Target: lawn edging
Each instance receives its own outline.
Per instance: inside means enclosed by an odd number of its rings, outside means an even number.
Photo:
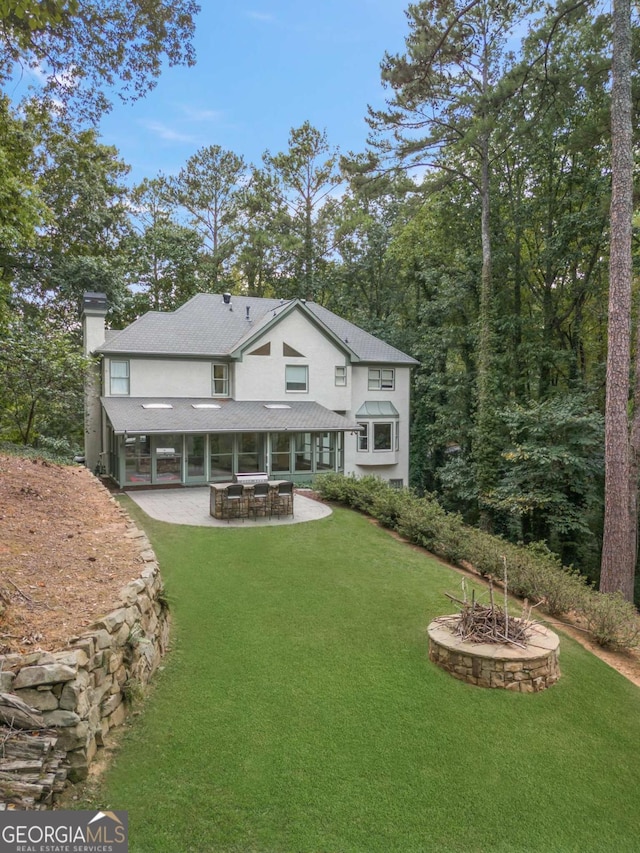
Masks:
[[[158,667],[168,648],[170,622],[163,582],[155,554],[145,533],[130,520],[126,534],[138,549],[143,568],[138,577],[123,588],[113,610],[99,618],[81,635],[70,638],[66,647],[55,652],[40,651],[0,655],[0,710],[4,723],[0,728],[5,750],[0,762],[0,802],[24,808],[49,808],[68,782],[77,782],[86,778],[91,763],[109,731],[123,723],[133,699],[140,695]]]

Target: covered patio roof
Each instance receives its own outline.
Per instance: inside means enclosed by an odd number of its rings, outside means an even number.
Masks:
[[[218,398],[165,398],[101,397],[101,402],[115,434],[241,432],[281,432],[288,431],[305,432],[360,431],[357,422],[327,409],[316,402],[304,401],[240,401]]]

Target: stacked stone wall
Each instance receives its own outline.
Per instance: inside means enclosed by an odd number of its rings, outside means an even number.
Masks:
[[[28,719],[17,724],[18,710],[13,727],[11,718],[12,696],[17,700],[17,707],[28,706],[33,716],[33,729],[44,729],[56,738],[55,751],[64,753],[63,766],[69,781],[80,781],[87,776],[89,765],[110,730],[125,720],[130,698],[144,687],[158,667],[168,647],[169,637],[169,618],[160,571],[149,541],[143,532],[132,526],[126,535],[138,544],[144,566],[140,576],[122,589],[114,610],[99,619],[82,635],[71,638],[66,648],[55,652],[38,651],[27,654],[9,654],[0,656],[0,691],[4,705],[3,718],[6,724],[0,735],[9,741],[14,730],[30,728]],[[0,800],[10,801],[10,786],[0,785]],[[2,755],[0,751],[0,784],[3,778]]]
[[[481,687],[506,689],[514,692],[529,693],[539,692],[553,685],[560,677],[559,661],[559,640],[556,634],[542,626],[538,626],[530,644],[525,649],[497,644],[463,642],[437,620],[429,626],[429,658],[440,667],[459,679]]]

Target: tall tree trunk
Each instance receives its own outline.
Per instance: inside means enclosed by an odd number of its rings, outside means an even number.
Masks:
[[[492,293],[492,270],[490,220],[489,154],[488,133],[482,142],[481,215],[481,234],[482,256],[481,284],[479,314],[478,369],[478,416],[481,421],[490,401],[490,374],[492,346],[492,330],[491,315]]]
[[[313,301],[315,295],[314,268],[313,224],[312,219],[312,203],[309,195],[305,209],[304,253],[304,282],[305,292],[302,297]]]
[[[633,149],[631,107],[631,17],[630,0],[613,0],[613,48],[611,117],[612,139],[612,195],[610,213],[610,266],[606,411],[605,416],[605,509],[600,589],[605,592],[620,591],[626,599],[633,600],[636,545],[637,462],[631,451],[628,411],[630,356],[631,348],[631,297],[632,263],[631,245],[633,205]],[[638,442],[638,429],[633,429],[631,438]]]
[[[525,399],[527,384],[524,361],[522,357],[522,230],[518,211],[515,224],[514,257],[513,310],[514,319],[513,324],[512,344],[513,358],[513,390],[516,402],[521,402]]]
[[[481,228],[482,262],[479,313],[479,330],[477,352],[477,402],[475,452],[478,488],[481,502],[479,522],[481,527],[488,531],[491,527],[491,519],[488,512],[482,506],[482,496],[490,491],[494,484],[496,467],[495,462],[496,455],[492,392],[493,332],[492,313],[492,267],[490,221],[489,135],[486,131],[482,141],[481,188]]]

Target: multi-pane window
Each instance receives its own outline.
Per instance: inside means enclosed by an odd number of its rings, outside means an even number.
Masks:
[[[369,368],[368,375],[368,390],[394,390],[395,386],[395,370],[392,368]]]
[[[368,443],[369,427],[368,422],[361,422],[358,424],[361,428],[361,430],[358,434],[357,440],[358,442],[358,451],[368,451]]]
[[[291,436],[288,432],[271,433],[271,473],[289,472],[291,468],[291,456],[290,452]]]
[[[321,433],[316,435],[316,471],[327,470],[335,470],[335,433]]]
[[[238,472],[243,473],[256,472],[260,470],[259,466],[260,450],[262,442],[257,433],[242,433],[237,436],[238,450]]]
[[[229,365],[224,363],[214,363],[212,366],[212,396],[217,397],[229,397]]]
[[[125,481],[128,483],[151,483],[151,437],[144,435],[137,436],[127,436],[125,439]]]
[[[130,368],[129,361],[116,361],[112,360],[110,363],[110,395],[129,395],[130,391]]]
[[[346,386],[347,382],[347,370],[346,366],[341,366],[339,365],[335,367],[335,386]]]
[[[228,433],[220,434],[215,433],[210,435],[210,454],[211,476],[211,480],[229,480],[233,472],[233,435]]]
[[[285,372],[286,392],[308,392],[308,366],[304,365],[286,365]]]
[[[389,451],[393,449],[393,424],[389,422],[373,422],[373,447],[374,451]]]
[[[308,432],[306,433],[296,433],[294,440],[294,451],[295,471],[298,472],[312,471],[313,462],[312,455],[313,450],[312,441],[312,434]]]

